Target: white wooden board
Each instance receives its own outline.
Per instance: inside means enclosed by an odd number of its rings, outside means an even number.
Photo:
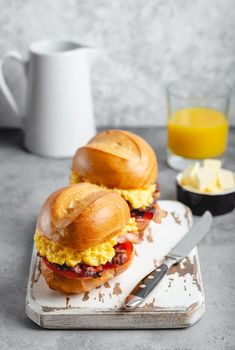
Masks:
[[[136,246],[136,253],[133,263],[129,269],[104,285],[89,292],[79,295],[65,295],[49,289],[45,282],[40,270],[40,259],[37,257],[35,247],[33,251],[26,300],[26,312],[29,318],[39,325],[46,328],[169,328],[176,328],[187,327],[195,323],[204,314],[204,297],[197,248],[194,248],[181,264],[173,267],[140,307],[132,311],[127,311],[122,308],[124,300],[139,280],[152,270],[155,266],[159,265],[164,257],[169,251],[187,232],[192,223],[192,215],[190,209],[181,203],[174,201],[159,201],[160,207],[169,213],[160,225],[153,223],[146,229],[143,242]]]

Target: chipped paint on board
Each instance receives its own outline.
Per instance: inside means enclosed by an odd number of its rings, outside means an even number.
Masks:
[[[84,292],[82,300],[84,302],[88,300],[89,300],[89,292]]]
[[[192,218],[191,211],[189,208],[190,207],[184,206],[185,208],[185,214],[184,216],[187,222],[188,228],[189,229],[191,225]]]
[[[105,288],[110,288],[111,287],[109,283],[110,282],[105,282],[104,285]]]
[[[153,262],[153,268],[157,268],[159,265],[157,262],[157,261],[154,257]]]
[[[179,216],[177,212],[172,212],[174,211],[170,212],[170,213],[174,220],[176,224],[181,225],[181,221]]]
[[[166,201],[160,201],[160,206],[169,212],[177,213],[178,224],[170,214],[163,220],[161,225],[150,223],[154,242],[149,241],[146,237],[149,231],[145,231],[145,238],[142,244],[136,246],[137,253],[131,266],[127,271],[111,280],[101,287],[80,295],[70,295],[68,300],[63,295],[48,288],[41,274],[40,265],[40,260],[34,251],[27,294],[26,311],[30,318],[43,327],[53,327],[53,321],[57,328],[130,328],[147,327],[151,328],[184,327],[190,325],[200,318],[204,310],[204,298],[197,252],[195,248],[180,265],[172,267],[171,271],[164,277],[159,285],[136,311],[128,312],[122,309],[124,299],[138,281],[155,267],[160,264],[164,256],[179,240],[187,232],[192,220],[190,210],[178,202]],[[37,310],[42,314],[38,319]],[[127,314],[129,317],[120,317]],[[34,310],[34,305],[38,306]]]
[[[120,283],[115,283],[115,285],[113,289],[113,295],[117,295],[122,294],[122,290],[120,286]]]
[[[70,308],[71,306],[69,303],[70,299],[71,298],[67,296],[65,299],[65,308]]]
[[[151,243],[154,242],[154,236],[153,236],[151,227],[149,227],[148,229],[147,227],[146,237],[147,241]]]

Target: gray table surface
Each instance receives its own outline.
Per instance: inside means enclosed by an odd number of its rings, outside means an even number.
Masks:
[[[214,218],[212,230],[199,246],[199,250],[206,300],[206,312],[202,319],[195,325],[188,329],[176,330],[83,330],[43,330],[28,320],[24,312],[25,295],[31,255],[35,222],[40,206],[45,198],[53,191],[67,183],[71,159],[56,160],[39,157],[28,153],[22,149],[22,133],[17,130],[0,130],[0,270],[0,349],[61,349],[65,350],[94,349],[119,349],[123,350],[132,349],[140,350],[163,349],[167,350],[174,349],[235,349],[235,216],[235,212],[222,216]],[[176,172],[168,167],[165,162],[166,152],[166,133],[165,129],[148,128],[144,129],[131,129],[148,140],[157,152],[159,165],[159,181],[161,185],[161,199],[175,199],[175,178]],[[230,133],[229,146],[224,166],[235,171],[235,128]]]

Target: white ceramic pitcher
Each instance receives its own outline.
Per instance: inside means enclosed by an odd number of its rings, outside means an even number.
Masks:
[[[22,118],[22,125],[24,132],[24,143],[26,148],[30,151],[37,154],[50,157],[68,157],[72,156],[77,148],[85,144],[96,133],[93,111],[90,82],[90,67],[96,56],[96,49],[89,47],[80,45],[74,42],[66,41],[45,40],[32,44],[29,49],[29,60],[24,59],[20,53],[16,51],[10,51],[5,54],[0,62],[0,87],[5,97],[16,116]],[[25,116],[21,116],[16,102],[5,80],[3,72],[3,64],[7,58],[16,60],[21,63],[25,71],[27,79],[26,111]]]

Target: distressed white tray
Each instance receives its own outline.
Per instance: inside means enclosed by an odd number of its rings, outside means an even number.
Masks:
[[[151,223],[150,227],[146,230],[143,243],[136,246],[136,255],[130,268],[121,275],[98,288],[80,295],[65,295],[49,289],[45,282],[40,270],[40,259],[37,257],[35,247],[32,256],[26,299],[26,312],[29,318],[41,327],[58,329],[56,328],[93,328],[97,329],[112,328],[180,328],[190,326],[200,319],[204,312],[204,296],[197,248],[193,249],[180,265],[174,266],[153,291],[142,305],[133,311],[127,311],[122,308],[125,299],[136,283],[160,263],[169,250],[173,247],[188,230],[192,223],[192,215],[189,208],[176,201],[159,201],[160,207],[168,212],[167,217],[159,224]]]

